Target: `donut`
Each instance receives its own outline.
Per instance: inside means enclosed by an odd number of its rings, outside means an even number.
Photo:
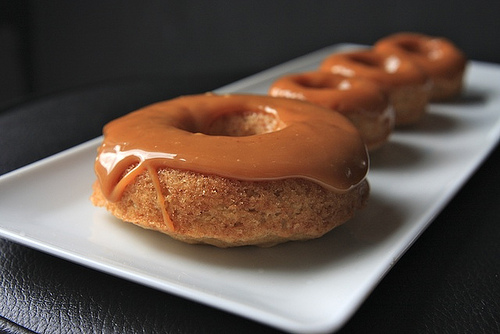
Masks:
[[[150,105],[108,123],[103,130],[103,142],[99,148],[95,163],[96,180],[91,198],[94,205],[104,207],[116,217],[148,229],[159,231],[181,241],[227,247],[250,245],[271,246],[285,241],[317,238],[350,219],[366,202],[369,194],[369,186],[366,178],[369,162],[367,150],[356,128],[342,115],[304,101],[265,96],[200,94],[184,96]]]
[[[389,95],[390,102],[395,110],[395,125],[397,126],[413,124],[419,121],[425,113],[429,100],[429,78],[419,67],[407,58],[392,54],[388,55],[383,53],[377,52],[371,49],[356,50],[338,53],[333,54],[324,59],[319,68],[320,70],[349,77],[359,77],[366,78],[375,82],[380,85],[385,92]]]
[[[410,59],[423,69],[432,80],[431,95],[431,101],[439,101],[448,100],[453,98],[460,94],[463,84],[463,79],[466,66],[467,60],[463,52],[456,47],[449,39],[429,36],[423,34],[403,32],[388,36],[378,41],[374,44],[374,49],[380,52],[396,54]]]
[[[386,143],[394,127],[394,111],[386,93],[374,82],[361,78],[349,78],[342,75],[316,71],[287,75],[279,78],[271,84],[268,94],[272,96],[298,99],[307,101],[330,109],[339,112],[348,118],[358,129],[362,138],[370,151],[375,149]]]

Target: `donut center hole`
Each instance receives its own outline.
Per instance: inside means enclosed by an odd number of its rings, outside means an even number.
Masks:
[[[354,55],[352,56],[352,60],[356,62],[365,66],[372,67],[380,67],[380,63],[379,60],[373,57],[371,57],[367,55],[357,54],[359,55]]]
[[[333,87],[331,83],[326,81],[327,80],[314,80],[307,78],[302,78],[296,81],[301,86],[306,88],[317,89],[324,89],[331,88]]]
[[[406,51],[412,53],[421,53],[422,51],[421,45],[418,42],[414,41],[403,41],[399,43],[399,46]]]
[[[208,135],[227,136],[235,136],[233,137],[248,136],[262,134],[276,131],[284,127],[284,124],[275,113],[271,113],[248,111],[244,111],[242,112],[231,113],[219,117],[215,119],[204,133]]]

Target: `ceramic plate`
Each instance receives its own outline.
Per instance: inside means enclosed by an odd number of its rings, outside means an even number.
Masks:
[[[102,209],[93,207],[89,201],[91,185],[94,180],[93,163],[99,138],[0,177],[0,236],[71,261],[158,289],[200,302],[288,331],[301,332],[316,332],[333,331],[342,326],[357,309],[377,284],[471,175],[497,143],[500,133],[500,66],[472,61],[467,74],[465,91],[462,98],[451,103],[432,104],[427,115],[418,126],[395,132],[388,144],[373,155],[369,176],[372,192],[368,206],[351,221],[317,240],[284,244],[271,248],[246,247],[233,249],[219,249],[209,246],[194,246],[181,243],[161,234],[118,221]],[[357,46],[341,45],[323,49],[217,90],[221,93],[234,92],[264,94],[273,79],[286,73],[313,70],[325,56],[344,48]]]

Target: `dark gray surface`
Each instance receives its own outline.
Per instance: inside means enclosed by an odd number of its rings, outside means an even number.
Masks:
[[[414,31],[451,38],[472,59],[500,63],[500,19],[500,2],[492,0],[460,1],[448,0],[392,1],[388,0],[368,1],[334,0],[305,1],[301,0],[207,1],[194,0],[176,1],[153,0],[149,1],[134,0],[43,1],[20,0],[0,2],[0,106],[10,104],[30,94],[43,94],[94,83],[103,80],[113,80],[133,76],[232,76],[243,77],[326,46],[345,42],[371,44],[388,34],[400,31]]]

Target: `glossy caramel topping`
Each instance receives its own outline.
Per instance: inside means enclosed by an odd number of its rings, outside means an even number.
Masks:
[[[104,128],[104,139],[96,158],[95,169],[104,195],[111,201],[118,200],[126,187],[140,174],[146,170],[151,172],[163,167],[193,171],[209,175],[213,174],[238,180],[270,180],[297,177],[313,180],[326,187],[340,191],[346,191],[357,185],[365,178],[369,163],[366,149],[357,131],[351,123],[341,115],[305,102],[264,96],[207,94],[181,97],[149,106],[108,123]]]
[[[271,84],[268,94],[277,97],[283,97],[304,100],[341,113],[349,119],[358,129],[369,150],[377,148],[386,141],[395,124],[395,111],[389,100],[388,94],[373,81],[358,77],[351,78],[327,72],[314,71],[303,73],[287,75],[279,78]]]
[[[270,96],[293,98],[308,101],[337,111],[345,115],[354,112],[367,112],[380,115],[386,113],[389,103],[388,97],[380,87],[372,81],[361,78],[354,78],[346,77],[342,75],[325,72],[314,71],[310,72],[289,75],[281,77],[274,82],[270,87],[269,92]]]
[[[320,66],[320,70],[349,77],[360,77],[367,78],[376,82],[386,89],[404,85],[423,85],[427,83],[428,77],[418,66],[408,59],[395,54],[388,54],[376,52],[372,49],[365,49],[363,50],[345,52],[333,54],[325,59]]]
[[[467,61],[465,55],[452,42],[445,38],[435,37],[414,33],[398,33],[379,40],[374,46],[375,51],[407,57],[413,61],[425,71],[430,77],[436,77],[451,78],[463,72]]]

